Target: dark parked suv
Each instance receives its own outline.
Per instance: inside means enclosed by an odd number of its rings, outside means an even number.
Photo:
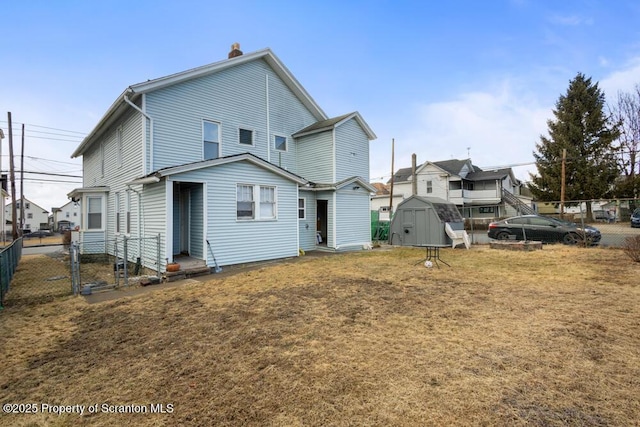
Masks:
[[[632,214],[631,216],[630,223],[631,227],[640,227],[640,208],[636,208]]]
[[[601,234],[599,230],[587,224],[584,228],[574,223],[553,218],[535,215],[525,215],[505,219],[500,221],[489,223],[488,237],[500,240],[533,240],[548,243],[561,242],[567,244],[574,244],[582,242],[585,238],[590,245],[596,245],[601,239]]]

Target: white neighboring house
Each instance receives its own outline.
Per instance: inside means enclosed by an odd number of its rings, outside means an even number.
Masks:
[[[24,204],[24,219],[20,218],[21,212],[21,200],[16,200],[16,209],[18,217],[17,228],[20,229],[35,231],[44,228],[48,228],[48,220],[49,212],[40,206],[34,203],[27,198],[23,198]],[[12,211],[13,202],[6,205],[4,210],[5,214],[6,222],[13,222]],[[5,225],[5,231],[12,232],[12,227],[10,223]]]
[[[523,214],[536,213],[532,206],[532,199],[522,194],[522,183],[516,179],[511,168],[484,170],[472,164],[471,159],[457,160],[451,160],[432,162],[428,161],[416,167],[417,195],[423,197],[436,197],[446,200],[455,204],[465,218],[493,218]],[[401,168],[394,175],[394,206],[397,206],[396,198],[406,199],[412,195],[412,175],[411,168]]]
[[[52,208],[53,218],[52,229],[55,231],[61,231],[70,230],[80,226],[81,212],[80,202],[71,201],[59,208]]]

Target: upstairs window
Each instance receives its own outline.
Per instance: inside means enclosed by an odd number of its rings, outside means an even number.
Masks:
[[[426,183],[426,191],[429,195],[429,193],[433,193],[433,184],[432,180],[427,180]]]
[[[122,127],[118,127],[116,131],[117,147],[117,162],[118,168],[122,166],[123,142]]]
[[[219,149],[220,151],[220,126],[218,123],[204,120],[203,123],[203,146],[204,160],[214,159],[220,156]]]
[[[274,146],[276,150],[281,151],[287,151],[287,138],[283,136],[279,136],[277,134],[274,138]]]
[[[239,131],[239,144],[252,146],[254,145],[253,136],[253,131],[248,129],[244,129],[240,128]]]

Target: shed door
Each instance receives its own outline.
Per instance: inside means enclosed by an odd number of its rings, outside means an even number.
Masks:
[[[414,213],[415,211],[411,209],[403,209],[402,212],[402,245],[415,245],[417,241],[416,236],[415,217]]]

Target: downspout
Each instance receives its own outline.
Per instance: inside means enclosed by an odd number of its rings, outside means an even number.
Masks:
[[[144,231],[142,228],[142,222],[143,210],[142,197],[142,193],[132,188],[131,184],[126,184],[127,188],[137,194],[138,202],[138,210],[139,212],[137,222],[138,222],[139,244],[139,250],[138,254],[142,259],[142,251]],[[158,273],[159,271],[159,265],[158,267]]]
[[[142,241],[144,234],[142,219],[143,215],[143,205],[141,192],[134,190],[131,186],[127,185],[128,188],[135,192],[138,196],[138,221],[139,243],[139,254],[142,258],[142,249],[143,243]],[[149,121],[150,133],[149,137],[150,141],[150,146],[153,147],[153,119],[128,98],[128,94],[135,92],[129,87],[123,95],[123,100]],[[146,138],[143,139],[142,166],[143,164],[142,176],[147,175],[147,147]],[[146,129],[143,129],[143,135],[146,135]],[[150,149],[151,154],[150,159],[152,159],[152,150]],[[158,275],[160,270],[160,266],[158,266]],[[152,169],[151,165],[149,169]]]
[[[338,209],[337,202],[337,193],[338,189],[333,191],[332,203],[333,203],[332,227],[333,241],[333,246],[336,250],[338,249],[337,222],[337,213]],[[337,170],[336,147],[336,131],[334,126],[332,132],[332,149],[333,183],[334,187],[337,180]]]
[[[270,136],[270,116],[269,93],[269,77],[267,73],[265,76],[265,88],[266,110],[266,129],[267,133],[266,137],[267,141],[267,160],[270,164],[270,141],[271,143]]]
[[[149,170],[153,170],[153,131],[154,133],[153,119],[148,115],[139,107],[128,98],[128,93],[134,93],[130,86],[125,92],[123,96],[124,101],[141,114],[149,121],[150,133],[149,138],[150,144],[149,142],[150,148],[149,150],[150,154],[150,165]],[[147,175],[147,144],[144,140],[143,147],[143,165],[142,176]]]

